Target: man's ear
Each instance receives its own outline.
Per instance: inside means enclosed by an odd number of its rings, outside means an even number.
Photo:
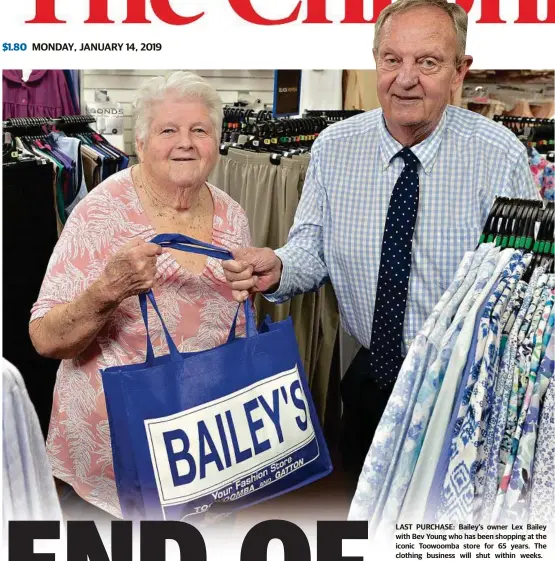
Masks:
[[[464,55],[461,60],[456,70],[456,72],[452,82],[451,88],[452,92],[456,92],[463,82],[465,77],[473,62],[472,56]]]

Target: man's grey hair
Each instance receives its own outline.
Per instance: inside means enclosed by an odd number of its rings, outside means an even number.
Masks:
[[[457,45],[456,62],[457,67],[461,64],[462,59],[465,54],[468,23],[468,18],[467,14],[463,8],[457,4],[448,2],[447,0],[398,0],[382,10],[376,22],[373,49],[376,54],[379,48],[380,33],[384,24],[392,15],[405,12],[420,7],[435,7],[439,8],[449,15],[453,23],[456,34]]]
[[[165,76],[160,76],[149,79],[139,88],[133,107],[133,118],[136,140],[146,141],[151,122],[153,105],[162,101],[170,95],[175,95],[183,100],[200,101],[206,106],[212,123],[214,127],[217,141],[219,141],[223,117],[223,104],[217,90],[201,77],[191,72],[185,71],[177,71]]]

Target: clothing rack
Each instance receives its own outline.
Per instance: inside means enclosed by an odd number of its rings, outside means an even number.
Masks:
[[[552,415],[555,408],[555,386],[552,379],[554,346],[552,338],[552,312],[555,299],[554,250],[554,206],[552,202],[499,197],[493,203],[477,249],[465,255],[452,282],[411,345],[366,458],[350,513],[352,519],[368,519],[370,536],[394,535],[399,523],[450,523],[470,520],[489,525],[530,519],[535,521],[552,520],[555,507],[553,493],[545,494],[543,486],[553,488],[545,457],[552,453]],[[548,414],[546,392],[549,386],[551,409]],[[436,319],[441,316],[451,318],[446,324]]]
[[[240,107],[224,107],[223,114],[224,112],[223,127],[225,129],[233,129],[240,128],[243,123],[248,124],[252,124],[263,121],[268,121],[273,119],[273,115],[272,111],[264,110],[257,111]]]
[[[493,119],[502,124],[516,134],[527,147],[529,152],[529,156],[533,156],[533,149],[537,150],[543,157],[552,162],[554,158],[553,147],[555,144],[555,119],[513,116],[497,116]]]
[[[279,165],[282,157],[289,158],[309,151],[313,143],[322,131],[330,125],[334,123],[364,112],[360,110],[310,110],[305,112],[301,118],[274,118],[271,111],[258,111],[237,107],[225,107],[224,112],[224,117],[222,125],[222,142],[220,146],[220,155],[227,155],[229,148],[234,148],[257,152],[270,152],[270,163]]]
[[[100,182],[128,165],[130,159],[89,126],[96,119],[88,115],[63,115],[50,118],[44,117],[13,118],[3,122],[3,164],[2,169],[4,206],[7,210],[4,214],[4,232],[20,232],[24,239],[15,245],[9,236],[4,236],[3,250],[5,262],[17,263],[18,272],[4,277],[4,299],[5,317],[10,317],[10,328],[3,331],[4,356],[28,378],[29,393],[40,420],[43,432],[46,437],[52,404],[52,394],[59,362],[39,356],[29,339],[29,313],[37,298],[53,250],[68,217],[78,203]],[[22,255],[21,247],[32,248],[32,255]]]
[[[500,123],[511,130],[531,146],[535,146],[534,142],[541,142],[544,144],[553,144],[555,129],[555,119],[550,119],[529,117],[513,116],[502,116],[494,116],[495,121]]]
[[[306,117],[321,117],[325,118],[328,122],[336,122],[341,121],[359,114],[364,113],[364,110],[355,109],[351,110],[306,110],[303,115]]]
[[[494,242],[497,247],[506,248],[522,249],[533,252],[534,256],[532,263],[529,269],[529,275],[535,266],[543,266],[547,272],[555,272],[555,207],[553,201],[545,202],[534,200],[515,199],[504,197],[498,197],[493,204],[478,244]]]
[[[220,147],[220,155],[227,155],[229,148],[235,148],[260,152],[270,152],[270,162],[279,165],[282,157],[291,157],[310,150],[313,142],[328,125],[327,121],[322,117],[266,119],[265,115],[244,114],[241,121],[236,122],[230,127],[231,120],[224,124],[222,134],[222,143]],[[237,113],[238,117],[241,120],[241,114]]]
[[[533,124],[538,125],[553,124],[555,119],[538,118],[530,117],[499,115],[494,116],[494,121],[500,122],[503,124],[508,123],[512,123]]]
[[[97,120],[93,116],[87,115],[67,115],[54,118],[38,117],[12,118],[2,122],[2,126],[4,130],[9,130],[47,126],[51,126],[83,124],[88,124],[93,123]]]
[[[223,130],[233,129],[240,129],[245,126],[257,124],[263,122],[294,122],[300,119],[296,117],[288,117],[274,118],[273,114],[271,110],[264,110],[256,111],[252,109],[248,109],[241,107],[229,106],[224,108]],[[303,113],[302,119],[309,119],[314,118],[323,119],[327,125],[349,118],[364,112],[363,110],[308,110]]]

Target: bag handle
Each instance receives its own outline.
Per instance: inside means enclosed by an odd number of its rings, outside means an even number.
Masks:
[[[229,260],[234,258],[229,250],[212,245],[181,234],[171,233],[157,234],[150,242],[161,246],[190,253],[195,253],[222,260]],[[151,363],[154,359],[154,353],[149,333],[147,307],[147,297],[152,304],[155,311],[159,318],[165,334],[172,362],[182,360],[176,345],[170,335],[157,306],[153,292],[150,290],[139,295],[141,310],[147,333],[147,352],[146,361]],[[255,336],[257,332],[251,301],[247,299],[244,303],[244,308],[246,323],[246,338]],[[228,344],[235,339],[237,322],[241,304],[239,304],[231,326],[227,341]]]
[[[163,320],[151,289],[148,292],[139,294],[139,300],[144,323],[145,325],[147,337],[147,346],[146,363],[153,363],[155,357],[153,348],[150,337],[148,322],[147,297],[151,303],[160,320],[162,327],[164,331],[172,362],[177,362],[182,360],[178,349],[170,335],[168,330]]]
[[[233,258],[231,252],[225,248],[221,248],[205,242],[200,241],[184,235],[171,233],[157,234],[150,242],[161,246],[179,250],[190,253],[195,253],[223,260],[228,260]]]

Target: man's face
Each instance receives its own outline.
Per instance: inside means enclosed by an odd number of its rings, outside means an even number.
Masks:
[[[378,51],[374,53],[376,61],[378,82],[378,96],[389,128],[407,127],[434,127],[439,122],[442,113],[450,98],[451,91],[455,91],[461,83],[472,59],[468,56],[458,71],[456,67],[456,35],[453,23],[448,14],[436,7],[419,7],[407,12],[393,15],[386,21],[380,32]]]

